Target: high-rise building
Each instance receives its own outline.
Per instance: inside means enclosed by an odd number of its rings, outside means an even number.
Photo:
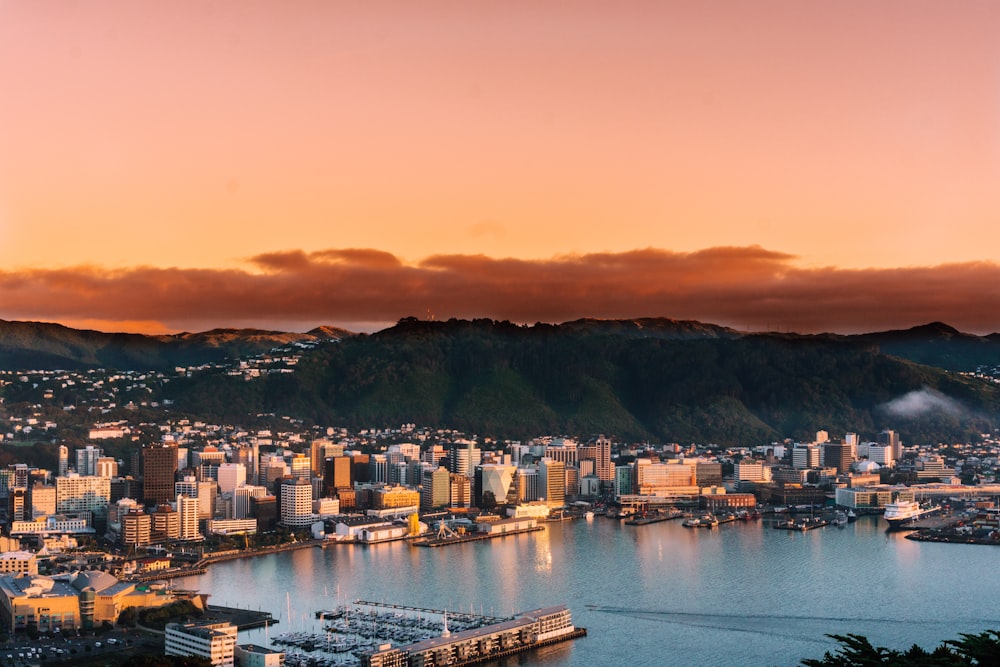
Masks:
[[[332,497],[337,489],[346,489],[353,488],[352,471],[352,461],[350,457],[342,456],[329,457],[324,460],[322,473],[324,481],[324,495],[328,497]]]
[[[595,460],[597,477],[603,482],[610,482],[614,480],[614,469],[611,460],[611,441],[603,435],[596,439],[595,443],[597,450],[597,455]]]
[[[150,538],[153,543],[178,539],[181,531],[180,527],[181,523],[180,515],[171,504],[166,503],[158,506],[155,511],[150,514],[151,520],[151,533]]]
[[[494,504],[504,504],[513,485],[516,468],[512,465],[488,464],[477,466],[475,476],[475,503],[477,507],[483,507],[483,499],[488,493]]]
[[[118,476],[118,462],[112,457],[102,457],[97,460],[95,468],[95,476],[114,478]]]
[[[30,503],[28,499],[28,491],[26,486],[15,486],[8,489],[7,494],[7,506],[8,522],[23,521],[30,519]]]
[[[517,468],[515,476],[515,483],[517,490],[517,500],[522,503],[534,501],[539,499],[541,492],[538,469],[534,467],[525,466],[521,466]]]
[[[87,512],[94,514],[105,515],[110,501],[110,478],[91,476],[83,476],[72,473],[64,477],[56,478],[56,511],[61,514],[75,514]]]
[[[868,448],[869,453],[868,456],[870,460],[882,466],[891,467],[894,465],[893,450],[892,445],[871,443]]]
[[[103,450],[92,445],[87,446],[76,450],[76,472],[81,476],[97,476],[97,460],[103,456]]]
[[[423,469],[420,508],[424,511],[428,511],[446,507],[450,501],[450,472],[445,468],[428,466]]]
[[[218,473],[218,485],[221,493],[231,493],[239,486],[246,484],[246,469],[244,465],[240,463],[224,463],[219,466]]]
[[[878,437],[878,443],[882,445],[887,445],[891,447],[892,455],[894,461],[899,461],[902,457],[902,443],[898,433],[893,430],[888,430],[888,429],[881,432]]]
[[[817,468],[821,465],[820,455],[821,451],[819,446],[811,444],[795,443],[792,450],[792,468],[805,469]]]
[[[565,505],[566,483],[565,463],[543,457],[538,465],[539,484],[545,503],[550,507],[560,507]]]
[[[141,546],[150,544],[151,540],[151,531],[152,523],[150,515],[146,514],[139,507],[131,510],[121,518],[121,540],[127,546]]]
[[[387,455],[382,454],[374,454],[370,456],[369,465],[370,474],[369,481],[376,483],[389,483],[389,467]]]
[[[470,478],[464,475],[449,473],[449,507],[462,507],[467,508],[471,506],[471,485]]]
[[[184,540],[195,540],[201,537],[199,530],[199,503],[197,498],[183,494],[177,496],[176,504],[177,508],[177,513],[180,518],[180,532],[179,539]]]
[[[313,476],[321,476],[325,473],[323,469],[324,461],[328,458],[343,456],[344,446],[341,444],[336,444],[326,439],[319,439],[312,442],[310,448],[310,454],[311,468]]]
[[[233,493],[233,510],[232,514],[233,518],[238,519],[253,518],[253,499],[263,498],[268,495],[267,488],[262,486],[245,485],[236,488]]]
[[[175,476],[178,469],[177,446],[171,442],[163,444],[150,445],[143,448],[143,499],[146,504],[157,504],[168,503],[175,498],[174,490]]]
[[[852,448],[849,444],[827,442],[823,444],[824,452],[824,465],[827,467],[835,467],[838,474],[846,474],[850,471],[853,461]]]
[[[30,489],[31,518],[55,514],[57,505],[57,495],[55,486],[47,486],[40,483],[35,483]]]
[[[614,495],[619,496],[626,495],[634,493],[634,488],[633,479],[634,469],[632,465],[616,467]]]
[[[311,478],[311,465],[310,458],[303,453],[297,453],[290,458],[289,465],[292,476],[308,480]]]
[[[69,451],[68,447],[60,444],[58,452],[58,476],[65,476],[68,471]]]
[[[313,523],[314,517],[312,510],[312,486],[307,479],[293,477],[282,480],[280,487],[280,522],[286,526],[297,528],[307,527]]]
[[[475,466],[479,465],[481,461],[481,450],[475,446],[475,442],[470,440],[455,441],[452,449],[448,451],[448,467],[451,472],[467,476],[472,476]]]

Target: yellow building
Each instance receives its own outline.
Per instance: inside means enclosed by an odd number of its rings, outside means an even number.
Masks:
[[[418,506],[420,502],[420,495],[419,491],[400,486],[395,486],[375,489],[373,495],[373,509],[391,509],[405,507]]]
[[[11,552],[0,553],[0,574],[31,574],[33,575],[38,573],[37,558],[34,553],[23,551],[9,551]]]
[[[39,632],[94,627],[106,622],[114,624],[123,610],[134,607],[141,608],[160,606],[174,601],[176,597],[168,591],[156,590],[130,582],[123,582],[111,575],[100,571],[84,571],[65,577],[53,577],[25,575],[0,577],[0,624],[9,633],[24,630],[29,626],[36,626]]]

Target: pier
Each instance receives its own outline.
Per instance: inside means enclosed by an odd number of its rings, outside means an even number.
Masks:
[[[411,542],[412,545],[420,547],[428,547],[433,548],[463,543],[488,540],[503,537],[536,532],[544,530],[544,526],[534,526],[534,527],[491,533],[469,533],[460,535],[441,537],[425,538],[417,540]]]

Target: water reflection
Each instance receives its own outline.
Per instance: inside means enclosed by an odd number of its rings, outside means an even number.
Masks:
[[[862,633],[878,644],[905,649],[915,642],[929,648],[960,633],[999,628],[1000,578],[984,575],[995,569],[996,549],[914,542],[883,530],[877,517],[865,517],[841,530],[827,527],[802,534],[776,530],[764,521],[730,524],[711,530],[685,529],[678,521],[628,527],[607,519],[549,524],[544,532],[436,549],[418,549],[401,543],[364,547],[335,546],[213,565],[206,576],[178,581],[177,587],[193,587],[212,594],[212,603],[266,609],[283,619],[271,632],[320,628],[312,615],[316,610],[359,598],[434,608],[469,609],[503,615],[558,603],[568,603],[578,624],[589,628],[588,638],[507,663],[570,666],[621,664],[625,654],[629,665],[793,664],[835,648],[826,633]],[[264,630],[240,638],[265,643]]]

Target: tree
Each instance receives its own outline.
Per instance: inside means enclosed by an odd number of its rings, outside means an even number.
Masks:
[[[485,490],[482,495],[481,508],[482,510],[491,512],[497,508],[497,502],[493,491]]]
[[[903,652],[897,650],[873,646],[866,637],[854,634],[843,635],[826,635],[840,642],[841,648],[835,653],[827,652],[821,660],[805,659],[800,662],[805,667],[949,667],[980,666],[1000,664],[1000,632],[991,630],[975,635],[961,634],[959,640],[947,640],[930,652],[917,645]]]

